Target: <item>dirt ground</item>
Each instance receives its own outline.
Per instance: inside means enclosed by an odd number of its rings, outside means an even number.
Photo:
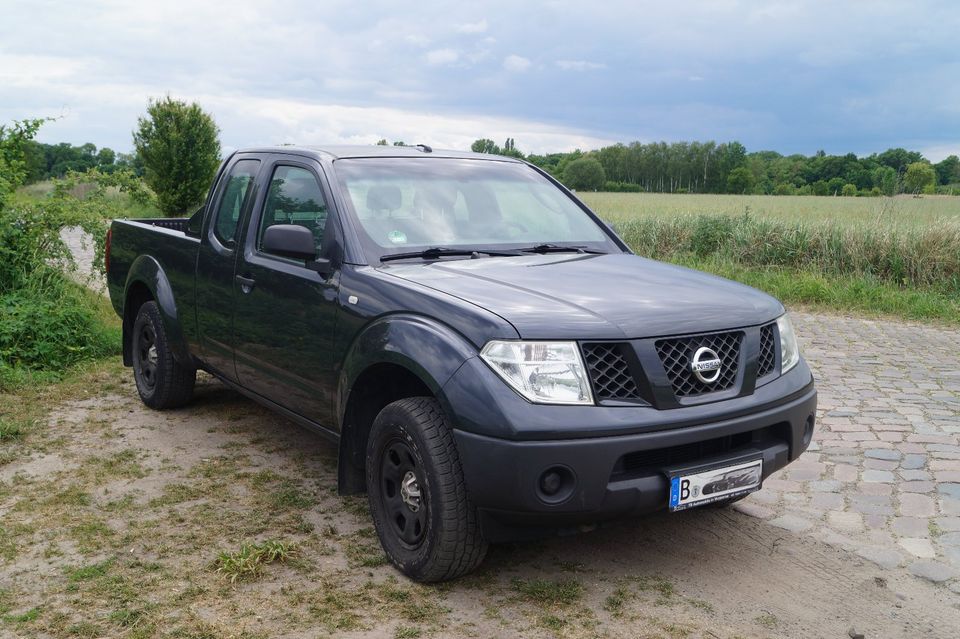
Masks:
[[[868,637],[957,637],[960,633],[960,599],[948,590],[899,572],[885,572],[853,554],[789,532],[735,510],[696,510],[629,521],[581,535],[492,548],[480,572],[451,584],[424,587],[408,581],[387,565],[372,530],[365,499],[337,497],[334,445],[266,411],[204,375],[192,404],[181,410],[157,413],[139,404],[129,371],[111,363],[93,368],[21,440],[0,443],[0,636],[5,637],[671,637],[848,637],[852,628]],[[244,543],[278,540],[285,548],[282,558],[232,582],[220,553],[238,553]]]

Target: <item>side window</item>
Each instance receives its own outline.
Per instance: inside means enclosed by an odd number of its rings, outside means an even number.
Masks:
[[[328,213],[324,197],[316,178],[309,170],[291,166],[277,166],[271,180],[261,219],[257,237],[257,249],[261,250],[263,234],[268,227],[278,224],[295,224],[303,226],[312,232],[318,252],[321,248]]]
[[[234,165],[229,174],[223,190],[214,222],[213,233],[221,243],[228,245],[235,239],[241,214],[247,201],[252,184],[259,169],[260,160],[240,160]]]

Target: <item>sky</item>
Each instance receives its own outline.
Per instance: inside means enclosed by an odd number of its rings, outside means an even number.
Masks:
[[[619,141],[740,140],[748,149],[810,154],[817,152],[867,154],[899,146],[923,152],[933,162],[960,150],[960,4],[954,1],[686,0],[682,2],[527,0],[458,2],[333,0],[187,1],[88,0],[0,0],[0,123],[31,117],[54,117],[37,138],[44,142],[92,143],[126,153],[132,148],[131,134],[149,99],[167,96],[197,102],[215,117],[225,149],[264,144],[374,143],[381,138],[466,150],[476,138],[515,139],[518,150],[540,153],[594,148]]]

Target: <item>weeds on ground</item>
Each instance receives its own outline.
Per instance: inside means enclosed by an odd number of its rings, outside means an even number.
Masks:
[[[242,580],[257,578],[261,575],[265,566],[275,562],[284,562],[290,559],[295,551],[295,547],[291,544],[276,540],[269,540],[259,543],[244,543],[238,551],[232,552],[221,552],[215,562],[217,572],[225,576],[232,583]]]

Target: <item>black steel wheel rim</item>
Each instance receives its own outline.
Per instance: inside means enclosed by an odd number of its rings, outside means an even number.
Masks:
[[[156,386],[157,364],[157,359],[156,336],[154,329],[149,323],[143,323],[137,336],[137,346],[135,350],[136,356],[137,371],[139,379],[146,388],[151,390]]]
[[[383,448],[380,463],[380,483],[381,503],[390,529],[404,546],[410,549],[418,547],[424,539],[428,520],[428,505],[423,484],[423,471],[408,443],[402,439],[394,438],[387,442]]]

